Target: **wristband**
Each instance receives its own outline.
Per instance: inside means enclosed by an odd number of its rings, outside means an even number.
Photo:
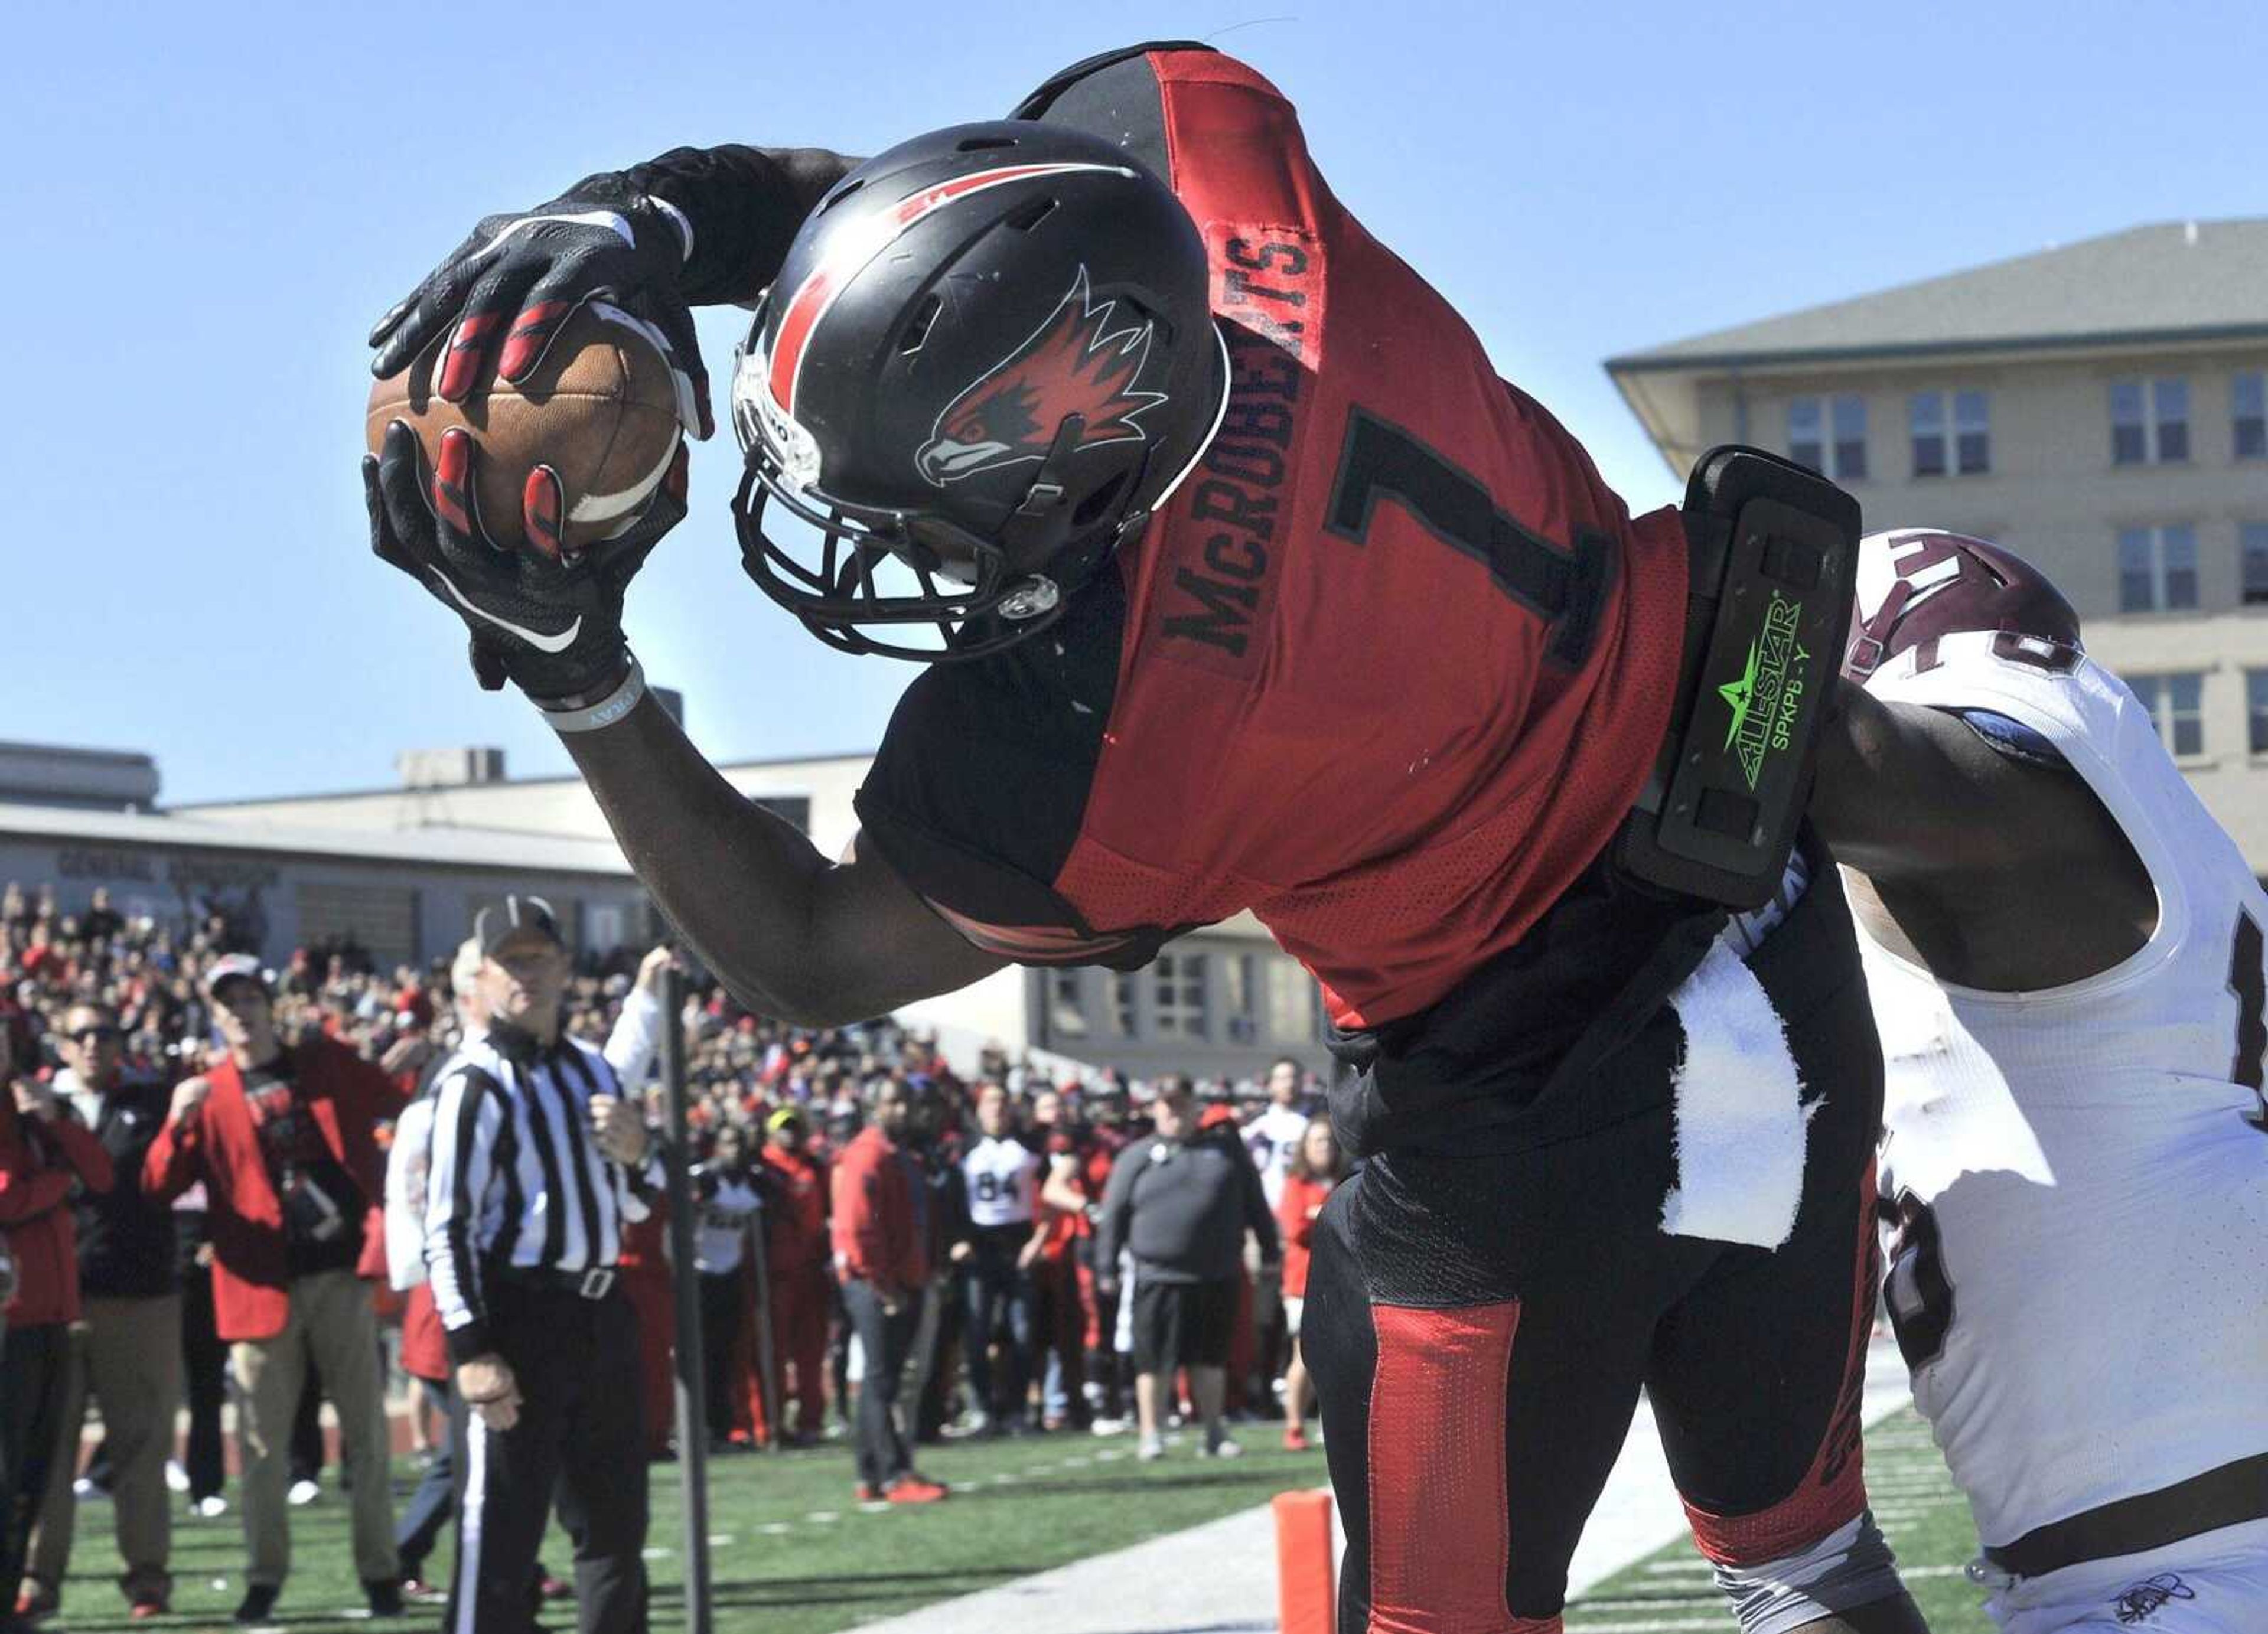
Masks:
[[[615,724],[629,715],[644,696],[645,688],[642,667],[633,655],[627,673],[615,689],[605,697],[587,705],[561,710],[543,708],[539,704],[545,723],[560,733],[593,732]]]

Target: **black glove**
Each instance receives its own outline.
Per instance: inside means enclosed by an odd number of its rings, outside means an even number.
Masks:
[[[517,384],[535,369],[564,318],[584,302],[600,295],[652,322],[666,340],[677,380],[681,417],[688,435],[704,439],[713,432],[708,383],[689,308],[680,289],[680,273],[690,250],[690,226],[683,216],[642,192],[624,175],[609,173],[587,177],[558,199],[527,212],[489,216],[411,294],[384,314],[371,334],[373,373],[381,379],[397,373],[453,322],[455,328],[435,388],[444,399],[460,402],[481,376],[483,356],[501,339],[500,379]]]
[[[380,458],[364,457],[362,467],[374,555],[417,579],[467,622],[473,670],[484,689],[497,690],[508,676],[541,706],[574,709],[608,696],[627,674],[630,659],[620,622],[625,589],[655,544],[685,515],[687,458],[684,444],[639,519],[624,534],[571,561],[535,549],[501,549],[489,543],[475,515],[472,465],[478,450],[469,433],[453,428],[444,435],[429,499],[418,438],[398,421],[388,428]],[[539,466],[529,507],[530,538],[556,538],[560,494],[556,475]]]

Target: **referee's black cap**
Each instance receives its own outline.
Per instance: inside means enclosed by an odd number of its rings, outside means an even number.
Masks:
[[[484,957],[492,957],[506,941],[515,936],[532,933],[540,935],[555,945],[564,946],[553,909],[543,898],[527,894],[508,894],[497,904],[483,908],[476,914],[474,935]]]

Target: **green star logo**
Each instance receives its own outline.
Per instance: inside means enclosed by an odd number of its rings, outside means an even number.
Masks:
[[[1734,681],[1721,685],[1717,688],[1732,712],[1724,747],[1731,749],[1749,712],[1754,686],[1758,668],[1758,643],[1752,641],[1743,675]]]

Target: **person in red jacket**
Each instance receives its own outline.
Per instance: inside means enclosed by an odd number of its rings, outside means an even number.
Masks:
[[[102,1194],[113,1186],[113,1166],[107,1150],[44,1087],[15,1078],[11,1029],[0,1028],[0,1226],[16,1268],[14,1294],[4,1308],[7,1331],[0,1345],[0,1629],[16,1628],[15,1608],[32,1524],[47,1481],[69,1384],[67,1329],[80,1316],[74,1214],[69,1203],[76,1184]]]
[[[914,1472],[908,1446],[895,1417],[899,1388],[915,1341],[930,1267],[923,1212],[925,1189],[901,1145],[912,1109],[911,1090],[892,1077],[880,1080],[870,1093],[869,1123],[842,1152],[832,1175],[833,1247],[846,1309],[864,1356],[857,1417],[858,1497],[860,1502],[927,1503],[946,1497],[946,1488]]]
[[[815,1440],[822,1429],[830,1297],[827,1168],[806,1147],[807,1122],[801,1108],[783,1106],[767,1120],[769,1139],[762,1153],[772,1329],[782,1394],[794,1398],[793,1439],[799,1441]],[[781,1405],[781,1434],[786,1435],[786,1412]]]
[[[1327,1114],[1311,1119],[1296,1148],[1279,1195],[1277,1215],[1282,1247],[1282,1288],[1286,1332],[1292,1343],[1292,1357],[1285,1376],[1285,1449],[1302,1452],[1309,1447],[1304,1427],[1310,1380],[1297,1342],[1307,1283],[1314,1223],[1332,1189],[1345,1174],[1346,1164]]]
[[[238,1622],[266,1622],[290,1569],[290,1535],[285,1492],[291,1423],[310,1360],[317,1366],[342,1423],[357,1571],[373,1615],[399,1616],[401,1603],[387,1463],[389,1449],[371,1290],[357,1274],[371,1208],[382,1201],[384,1162],[373,1130],[405,1105],[399,1085],[343,1047],[313,1032],[287,1048],[278,1035],[266,978],[256,959],[230,954],[210,967],[205,988],[229,1052],[210,1074],[185,1080],[175,1091],[171,1115],[145,1159],[144,1181],[153,1196],[168,1201],[202,1180],[207,1190],[218,1335],[230,1344],[245,1426],[244,1513],[249,1558]]]

